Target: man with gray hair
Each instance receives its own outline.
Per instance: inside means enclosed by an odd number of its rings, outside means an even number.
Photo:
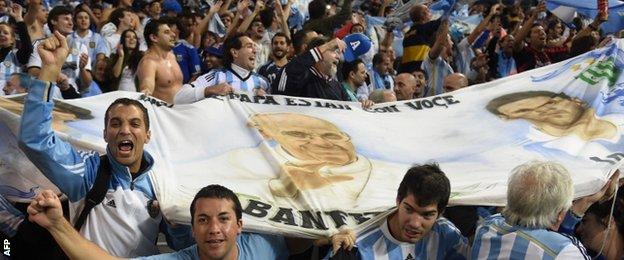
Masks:
[[[512,171],[508,181],[507,200],[507,205],[501,214],[493,215],[485,219],[481,226],[477,229],[471,255],[473,259],[589,259],[583,246],[576,238],[567,234],[555,232],[570,232],[593,201],[598,201],[604,196],[612,185],[612,180],[604,188],[595,194],[579,199],[573,203],[574,189],[571,177],[567,170],[560,164],[552,162],[531,161],[516,167]]]

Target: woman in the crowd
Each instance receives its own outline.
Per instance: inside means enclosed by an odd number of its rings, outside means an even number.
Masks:
[[[112,79],[109,85],[109,89],[103,90],[104,92],[120,90],[131,91],[137,91],[136,76],[136,71],[139,63],[143,55],[143,52],[139,50],[139,46],[137,34],[134,30],[130,29],[122,32],[119,45],[118,45],[116,53],[112,54],[108,66],[107,71],[112,75]]]
[[[22,65],[26,65],[33,50],[33,49],[27,27],[22,16],[22,7],[17,4],[12,4],[8,11],[9,15],[16,21],[15,28],[20,40],[19,46],[17,46],[14,28],[10,23],[0,23],[0,89],[2,89],[13,73],[21,72]]]
[[[587,249],[597,255],[596,259],[617,260],[624,259],[624,187],[620,187],[616,196],[612,199],[606,202],[593,204],[586,212],[581,222],[577,228],[576,232],[581,241]],[[613,214],[611,216],[611,209],[614,204]]]

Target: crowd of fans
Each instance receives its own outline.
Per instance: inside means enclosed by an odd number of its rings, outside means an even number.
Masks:
[[[476,1],[326,0],[212,1],[178,0],[60,1],[48,0],[0,1],[0,82],[3,96],[28,92],[20,132],[20,145],[32,161],[67,196],[71,210],[63,209],[55,193],[45,191],[20,211],[0,196],[0,232],[20,246],[26,245],[18,254],[56,258],[99,259],[113,256],[136,257],[157,254],[155,243],[158,232],[165,233],[170,247],[182,251],[162,257],[202,259],[229,257],[244,259],[323,257],[317,246],[331,244],[340,257],[354,256],[339,248],[357,247],[357,256],[366,259],[447,259],[516,259],[585,258],[592,254],[609,259],[624,258],[624,191],[617,192],[618,173],[598,193],[573,201],[574,188],[565,168],[553,162],[529,162],[514,169],[509,180],[508,205],[504,210],[470,207],[458,211],[445,210],[451,192],[447,177],[435,164],[416,166],[408,171],[397,193],[397,208],[373,228],[357,237],[346,229],[326,240],[308,240],[242,232],[241,204],[228,188],[212,185],[199,192],[191,206],[192,226],[172,225],[161,216],[148,175],[154,160],[142,147],[150,138],[148,114],[141,103],[128,99],[117,99],[106,112],[104,137],[108,144],[108,154],[100,157],[72,150],[69,145],[58,141],[49,126],[50,98],[68,99],[92,96],[117,90],[141,92],[171,104],[193,103],[213,95],[222,95],[233,92],[260,95],[272,94],[360,102],[365,109],[379,103],[433,96],[552,64],[605,45],[621,35],[604,35],[599,26],[608,19],[606,12],[565,23],[547,10],[545,4],[532,1]],[[107,196],[129,198],[126,204],[114,204],[110,212],[96,206],[85,222],[73,227],[61,216],[65,213],[75,220],[103,171],[110,171],[113,185]],[[132,124],[133,141],[115,134]],[[470,26],[457,21],[471,15],[480,21]],[[433,8],[441,2],[454,3],[445,9]],[[27,245],[37,245],[42,251],[28,252]],[[479,227],[470,219],[483,217]]]

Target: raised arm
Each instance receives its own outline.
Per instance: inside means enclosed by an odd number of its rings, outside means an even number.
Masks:
[[[206,31],[210,22],[213,18],[216,13],[221,9],[223,2],[224,1],[220,0],[214,3],[210,8],[205,17],[201,20],[196,28],[194,33],[197,35],[203,35]],[[199,45],[194,45],[197,49],[201,46]]]
[[[26,25],[22,16],[22,9],[21,5],[17,4],[12,4],[9,10],[9,14],[15,19],[16,23],[16,31],[20,39],[20,45],[18,46],[17,57],[18,61],[22,64],[27,64],[31,54],[33,50],[31,39]]]
[[[290,13],[290,5],[287,5],[283,8],[280,3],[280,1],[275,1],[274,4],[274,8],[277,14],[277,17],[279,20],[282,32],[286,35],[287,38],[292,40],[292,39],[288,25],[287,18],[288,20],[288,14],[286,14],[286,12]]]
[[[306,77],[309,69],[317,62],[322,61],[322,53],[329,50],[338,50],[342,52],[345,48],[345,43],[341,40],[336,38],[318,47],[314,48],[299,55],[294,58],[286,65],[279,78],[278,84],[274,84],[274,90],[270,93],[278,94],[280,93],[288,95],[295,95],[301,92],[305,86],[304,87],[301,81]]]
[[[515,40],[514,45],[514,51],[519,51],[523,48],[524,44],[524,40],[530,32],[532,26],[537,16],[540,12],[544,12],[546,9],[545,4],[544,2],[540,2],[536,9],[534,9],[531,15],[525,22],[522,27],[518,30],[516,32],[514,35]]]
[[[116,49],[117,50],[117,54],[115,57],[111,57],[111,61],[115,61],[112,64],[111,68],[112,76],[115,78],[119,78],[121,75],[123,68],[124,59],[124,55],[123,46],[119,43]]]
[[[75,230],[72,226],[63,216],[63,212],[59,198],[50,190],[44,190],[33,199],[27,210],[29,214],[29,220],[38,224],[48,230],[58,244],[69,258],[77,260],[101,259],[106,260],[119,258],[112,256],[92,242],[86,239]]]
[[[53,84],[59,77],[60,71],[69,51],[65,37],[56,31],[54,36],[43,40],[37,49],[43,65],[37,79],[22,77],[22,85],[28,88],[28,95],[26,99],[22,116],[19,137],[19,146],[38,169],[64,193],[69,197],[70,201],[77,201],[84,197],[88,188],[93,181],[96,173],[95,166],[99,161],[99,157],[86,153],[79,153],[69,144],[57,137],[52,128],[53,114],[53,102],[51,98],[53,91]]]
[[[80,84],[79,89],[82,90],[89,88],[91,84],[92,80],[91,67],[91,63],[90,58],[87,51],[85,46],[85,52],[80,53],[79,66],[79,70],[80,70],[79,74]]]
[[[476,39],[480,36],[483,31],[488,25],[491,21],[491,20],[494,15],[498,15],[500,12],[500,6],[501,5],[497,4],[493,6],[492,7],[489,13],[479,24],[467,37],[467,39],[468,43],[472,45]]]
[[[250,15],[246,16],[246,17],[238,28],[238,32],[242,33],[246,32],[256,16],[260,13],[259,12],[265,9],[265,5],[263,1],[264,0],[257,0],[253,11]]]
[[[438,30],[438,34],[437,35],[436,40],[433,45],[429,52],[429,57],[432,61],[437,59],[440,55],[444,48],[447,44],[448,38],[448,20],[444,20],[441,24]]]
[[[352,12],[352,4],[353,0],[343,0],[343,4],[342,4],[340,12],[335,15],[328,17],[323,19],[327,26],[334,25],[340,25],[351,18]]]
[[[584,36],[590,35],[592,31],[597,31],[600,29],[600,25],[604,22],[606,21],[605,16],[604,14],[598,13],[595,19],[590,24],[579,31],[574,38],[575,39]]]

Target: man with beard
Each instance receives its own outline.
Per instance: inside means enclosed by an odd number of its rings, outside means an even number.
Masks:
[[[344,62],[342,69],[343,79],[342,86],[349,96],[350,101],[359,102],[360,100],[356,95],[358,88],[363,87],[367,87],[364,85],[368,75],[366,71],[366,67],[361,59],[356,59],[351,62]],[[368,108],[374,105],[373,101],[366,99],[361,99],[362,105],[364,108]]]
[[[310,42],[308,51],[293,58],[283,70],[279,77],[279,81],[273,85],[272,93],[293,96],[336,100],[349,101],[349,95],[335,78],[337,71],[337,66],[341,54],[346,47],[345,42],[337,38],[330,40],[324,37],[318,37]]]
[[[279,32],[274,35],[271,43],[272,49],[271,61],[261,66],[257,73],[259,74],[267,79],[271,86],[275,80],[277,76],[286,65],[289,61],[287,56],[289,47],[291,43],[290,39],[283,33]]]

